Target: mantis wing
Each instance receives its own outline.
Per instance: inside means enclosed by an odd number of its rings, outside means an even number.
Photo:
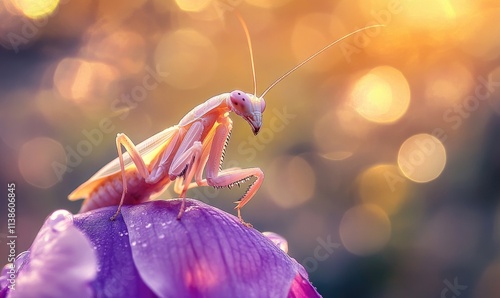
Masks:
[[[179,126],[173,126],[162,131],[140,143],[135,147],[143,159],[146,165],[149,165],[152,160],[159,155],[170,142],[177,133],[179,133]],[[117,157],[101,169],[89,179],[72,192],[68,197],[69,200],[75,200],[86,197],[100,184],[109,177],[120,172],[121,171],[119,158]],[[125,170],[129,169],[135,166],[128,152],[124,152],[123,155]]]

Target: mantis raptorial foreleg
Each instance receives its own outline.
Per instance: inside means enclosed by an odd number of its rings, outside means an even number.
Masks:
[[[207,163],[206,178],[208,185],[216,187],[230,187],[241,182],[243,182],[252,177],[256,177],[256,181],[252,184],[250,186],[247,191],[237,203],[238,204],[235,208],[238,212],[238,217],[242,223],[248,226],[252,226],[242,219],[240,210],[253,196],[259,188],[264,178],[263,172],[258,168],[241,169],[233,168],[221,171],[219,171],[219,166],[222,161],[223,153],[225,149],[226,140],[231,132],[232,126],[232,121],[228,118],[224,118],[222,123],[217,128],[213,140],[211,148],[212,153],[209,157]]]

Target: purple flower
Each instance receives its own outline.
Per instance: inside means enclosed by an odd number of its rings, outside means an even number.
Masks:
[[[16,260],[14,269],[9,264],[4,268],[0,284],[2,298],[8,291],[8,297],[90,297],[93,291],[89,283],[96,278],[97,268],[97,259],[87,238],[72,222],[72,216],[68,211],[61,210],[55,212],[48,218],[35,239],[29,252],[22,253]],[[17,272],[17,277],[14,281],[12,277]]]
[[[181,220],[175,219],[180,205],[180,200],[155,201],[133,206],[124,206],[121,215],[114,221],[108,220],[116,212],[116,207],[108,207],[73,216],[65,211],[56,211],[44,224],[28,253],[17,259],[15,270],[18,276],[15,282],[15,290],[9,290],[8,272],[10,268],[6,267],[0,281],[0,297],[218,297],[320,297],[310,282],[303,267],[279,248],[286,248],[286,241],[276,234],[266,233],[267,237],[254,229],[245,227],[233,216],[195,200],[187,199],[186,211]]]

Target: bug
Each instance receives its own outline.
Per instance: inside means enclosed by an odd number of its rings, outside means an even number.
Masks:
[[[250,36],[248,29],[241,16],[236,14],[245,32],[250,53],[253,74],[254,94],[247,93],[237,90],[215,96],[194,108],[183,117],[178,124],[164,130],[136,145],[124,133],[119,133],[116,138],[118,157],[109,163],[76,189],[68,196],[69,200],[85,199],[79,212],[85,212],[102,207],[118,205],[116,213],[111,217],[112,221],[116,218],[124,204],[136,204],[146,201],[153,195],[160,193],[174,181],[174,192],[181,194],[182,202],[177,218],[180,219],[184,213],[186,193],[189,188],[198,186],[231,187],[255,178],[244,194],[237,202],[236,210],[240,222],[250,227],[241,217],[241,208],[250,201],[262,184],[264,177],[262,170],[258,168],[242,169],[238,168],[222,169],[224,154],[232,129],[232,121],[229,116],[232,111],[247,121],[256,136],[262,125],[262,116],[266,105],[264,96],[276,85],[299,68],[334,45],[358,32],[383,25],[372,25],[354,31],[332,42],[288,71],[271,84],[261,95],[257,97],[255,68]],[[122,153],[122,146],[127,150]],[[202,179],[204,170],[206,178]]]

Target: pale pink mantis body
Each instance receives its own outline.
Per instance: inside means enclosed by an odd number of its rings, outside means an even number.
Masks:
[[[70,200],[85,198],[80,213],[103,207],[119,205],[113,219],[118,215],[123,204],[136,204],[146,201],[153,195],[160,193],[175,180],[174,189],[182,199],[178,220],[183,216],[186,193],[189,188],[199,186],[230,187],[255,177],[256,179],[237,203],[236,207],[240,221],[248,226],[241,217],[241,209],[255,194],[263,182],[264,175],[261,169],[257,168],[240,169],[240,168],[221,169],[224,153],[232,128],[232,121],[229,117],[230,112],[234,112],[249,123],[256,136],[262,125],[262,114],[266,106],[263,96],[273,87],[297,69],[330,47],[360,31],[383,25],[373,25],[356,30],[331,43],[287,72],[268,87],[261,96],[256,96],[256,83],[252,49],[248,30],[240,16],[250,49],[255,92],[250,94],[237,90],[216,96],[197,106],[181,119],[179,124],[164,130],[136,145],[124,134],[119,133],[115,139],[119,157],[105,166],[68,196]],[[201,178],[206,168],[206,179]],[[128,152],[122,153],[122,145]]]

